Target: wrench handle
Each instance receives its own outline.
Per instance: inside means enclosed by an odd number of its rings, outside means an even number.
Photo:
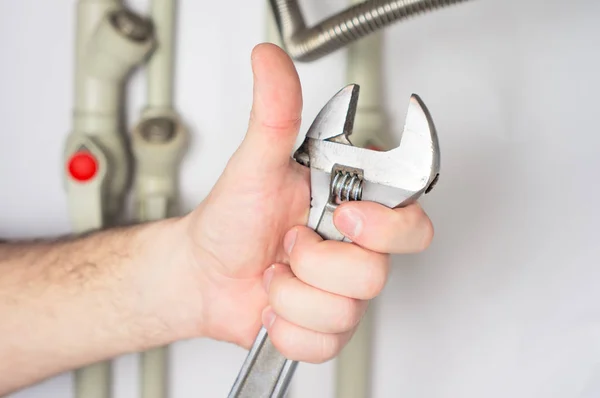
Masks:
[[[273,346],[266,329],[262,326],[245,360],[230,392],[227,398],[284,398],[287,392],[298,363],[286,358]],[[343,240],[344,236],[336,229],[333,223],[333,213],[335,206],[327,203],[314,230],[326,240]]]
[[[227,398],[283,398],[286,394],[297,365],[297,361],[292,361],[286,358],[278,352],[271,342],[266,329],[262,327],[244,362],[236,380]]]

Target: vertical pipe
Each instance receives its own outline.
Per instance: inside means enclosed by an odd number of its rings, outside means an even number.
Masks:
[[[153,44],[150,24],[124,8],[119,0],[78,0],[77,5],[75,88],[75,102],[73,116],[73,130],[67,138],[65,156],[68,164],[81,155],[92,157],[98,164],[100,172],[85,183],[76,180],[66,167],[66,185],[72,222],[76,232],[100,229],[117,222],[126,190],[129,166],[121,124],[122,92],[127,75],[151,50]],[[74,370],[74,393],[77,398],[110,398],[112,385],[110,360]]]
[[[98,1],[78,0],[77,7],[75,65],[73,128],[68,139],[75,141],[84,136],[92,136],[115,152],[114,161],[119,164],[121,170],[126,169],[126,156],[123,150],[121,131],[119,129],[119,109],[121,84],[120,77],[116,74],[107,78],[99,78],[91,69],[89,64],[93,62],[90,52],[101,50],[96,43],[103,42],[98,27],[106,28],[101,32],[108,32],[105,20],[107,13],[119,7],[119,1],[115,0]],[[120,194],[124,189],[126,173],[119,173],[111,182],[113,194],[108,196],[102,204],[105,218],[109,218],[119,211],[121,198]],[[83,211],[77,210],[78,214],[72,214],[72,223],[76,225],[80,224],[79,220],[83,218]],[[88,229],[98,229],[105,225],[89,225]],[[69,205],[72,211],[77,206]]]
[[[141,385],[141,396],[144,398],[164,398],[168,396],[169,379],[168,374],[168,347],[160,347],[143,353],[142,352],[141,363],[141,376],[142,380]]]
[[[373,321],[372,316],[372,309],[369,309],[363,318],[361,323],[352,339],[339,355],[336,359],[336,384],[335,394],[337,398],[369,398],[371,389],[370,381],[371,377],[370,371],[372,359],[371,354],[371,345]]]
[[[171,109],[173,105],[173,45],[175,9],[175,0],[152,0],[150,13],[154,24],[155,33],[158,45],[147,65],[147,108],[152,109]],[[146,398],[165,398],[168,394],[168,347],[158,347],[141,354],[140,362],[141,384],[141,397]],[[159,214],[153,218],[162,218],[167,216],[166,209]],[[146,214],[141,221],[149,221],[150,217]]]
[[[142,222],[157,220],[173,216],[177,213],[177,186],[179,161],[186,143],[187,136],[177,113],[174,108],[174,57],[176,18],[176,0],[152,0],[150,14],[153,21],[157,46],[147,64],[147,103],[139,123],[132,132],[132,147],[136,162],[135,205],[138,220]],[[168,396],[169,384],[169,371],[168,366],[169,346],[149,350],[140,354],[140,389],[142,398],[164,398]]]
[[[152,56],[148,63],[147,75],[148,93],[147,99],[149,108],[158,108],[171,109],[173,106],[173,82],[174,46],[175,26],[176,0],[152,0],[151,5],[151,17],[154,24],[154,28],[158,43],[158,46]]]
[[[391,138],[387,130],[387,122],[383,102],[382,56],[383,46],[383,31],[377,31],[353,43],[348,46],[347,73],[347,83],[355,83],[360,85],[360,94],[353,132],[350,139],[354,145],[362,147],[370,147],[374,149],[392,149]],[[356,5],[362,0],[349,0]]]
[[[118,122],[115,108],[118,101],[119,86],[115,84],[100,87],[103,82],[90,76],[86,68],[86,51],[89,47],[95,29],[100,23],[107,11],[119,5],[117,1],[92,2],[81,0],[77,6],[75,93],[74,130],[72,137],[86,130],[91,124],[95,131],[107,131],[103,134],[118,134]],[[74,371],[74,395],[78,398],[109,398],[112,384],[110,360],[96,363]],[[104,227],[103,223],[103,202],[93,202],[101,209],[77,209],[79,214],[73,214],[73,223],[79,226],[78,232],[82,232],[88,229],[92,230]],[[93,225],[82,225],[81,219],[85,220],[93,212],[100,213],[100,219]],[[103,120],[99,120],[96,116],[104,111],[109,116]],[[105,206],[114,207],[110,202]]]
[[[271,43],[275,44],[285,50],[281,37],[272,8],[270,5],[269,1],[266,1],[265,11],[266,15],[265,14],[266,26],[266,40]]]
[[[389,149],[389,144],[384,136],[385,120],[382,103],[382,81],[381,77],[382,39],[382,32],[375,32],[370,35],[348,45],[347,76],[348,83],[355,83],[360,85],[361,90],[355,120],[353,132],[350,139],[354,145],[361,147],[369,147],[373,149]],[[367,398],[371,396],[371,380],[372,347],[373,309],[369,308],[362,320],[353,338],[336,358],[336,368],[335,393],[337,398]],[[354,4],[359,4],[362,0],[349,0]]]
[[[111,395],[112,379],[111,375],[112,369],[110,362],[106,361],[107,362],[96,363],[75,371],[75,397],[80,398],[109,398]]]

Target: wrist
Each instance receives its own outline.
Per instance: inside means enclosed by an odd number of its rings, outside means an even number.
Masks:
[[[132,274],[136,297],[133,302],[134,309],[143,324],[147,325],[143,338],[145,349],[169,344],[177,341],[204,336],[202,288],[204,284],[201,273],[198,269],[196,260],[189,249],[186,218],[171,218],[144,225],[135,239],[136,260]]]

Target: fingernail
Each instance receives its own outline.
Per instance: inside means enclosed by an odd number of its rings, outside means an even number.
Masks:
[[[363,224],[363,217],[361,213],[353,209],[349,208],[345,208],[340,210],[340,211],[335,219],[335,225],[337,229],[345,235],[350,238],[357,237],[362,232]]]
[[[268,307],[263,311],[262,318],[262,322],[265,328],[268,329],[271,327],[277,317],[270,307]]]
[[[264,288],[267,293],[269,292],[269,287],[274,274],[275,266],[276,265],[272,265],[264,272],[263,277],[263,284]]]
[[[291,254],[292,251],[296,240],[297,234],[298,233],[296,229],[294,229],[289,232],[286,235],[284,239],[284,248],[287,254]]]

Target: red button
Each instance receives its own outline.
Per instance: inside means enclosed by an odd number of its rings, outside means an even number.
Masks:
[[[88,152],[84,151],[74,154],[69,161],[68,165],[68,169],[70,174],[72,178],[78,181],[83,182],[88,181],[93,178],[96,174],[98,169],[98,165],[96,160],[92,154]]]

